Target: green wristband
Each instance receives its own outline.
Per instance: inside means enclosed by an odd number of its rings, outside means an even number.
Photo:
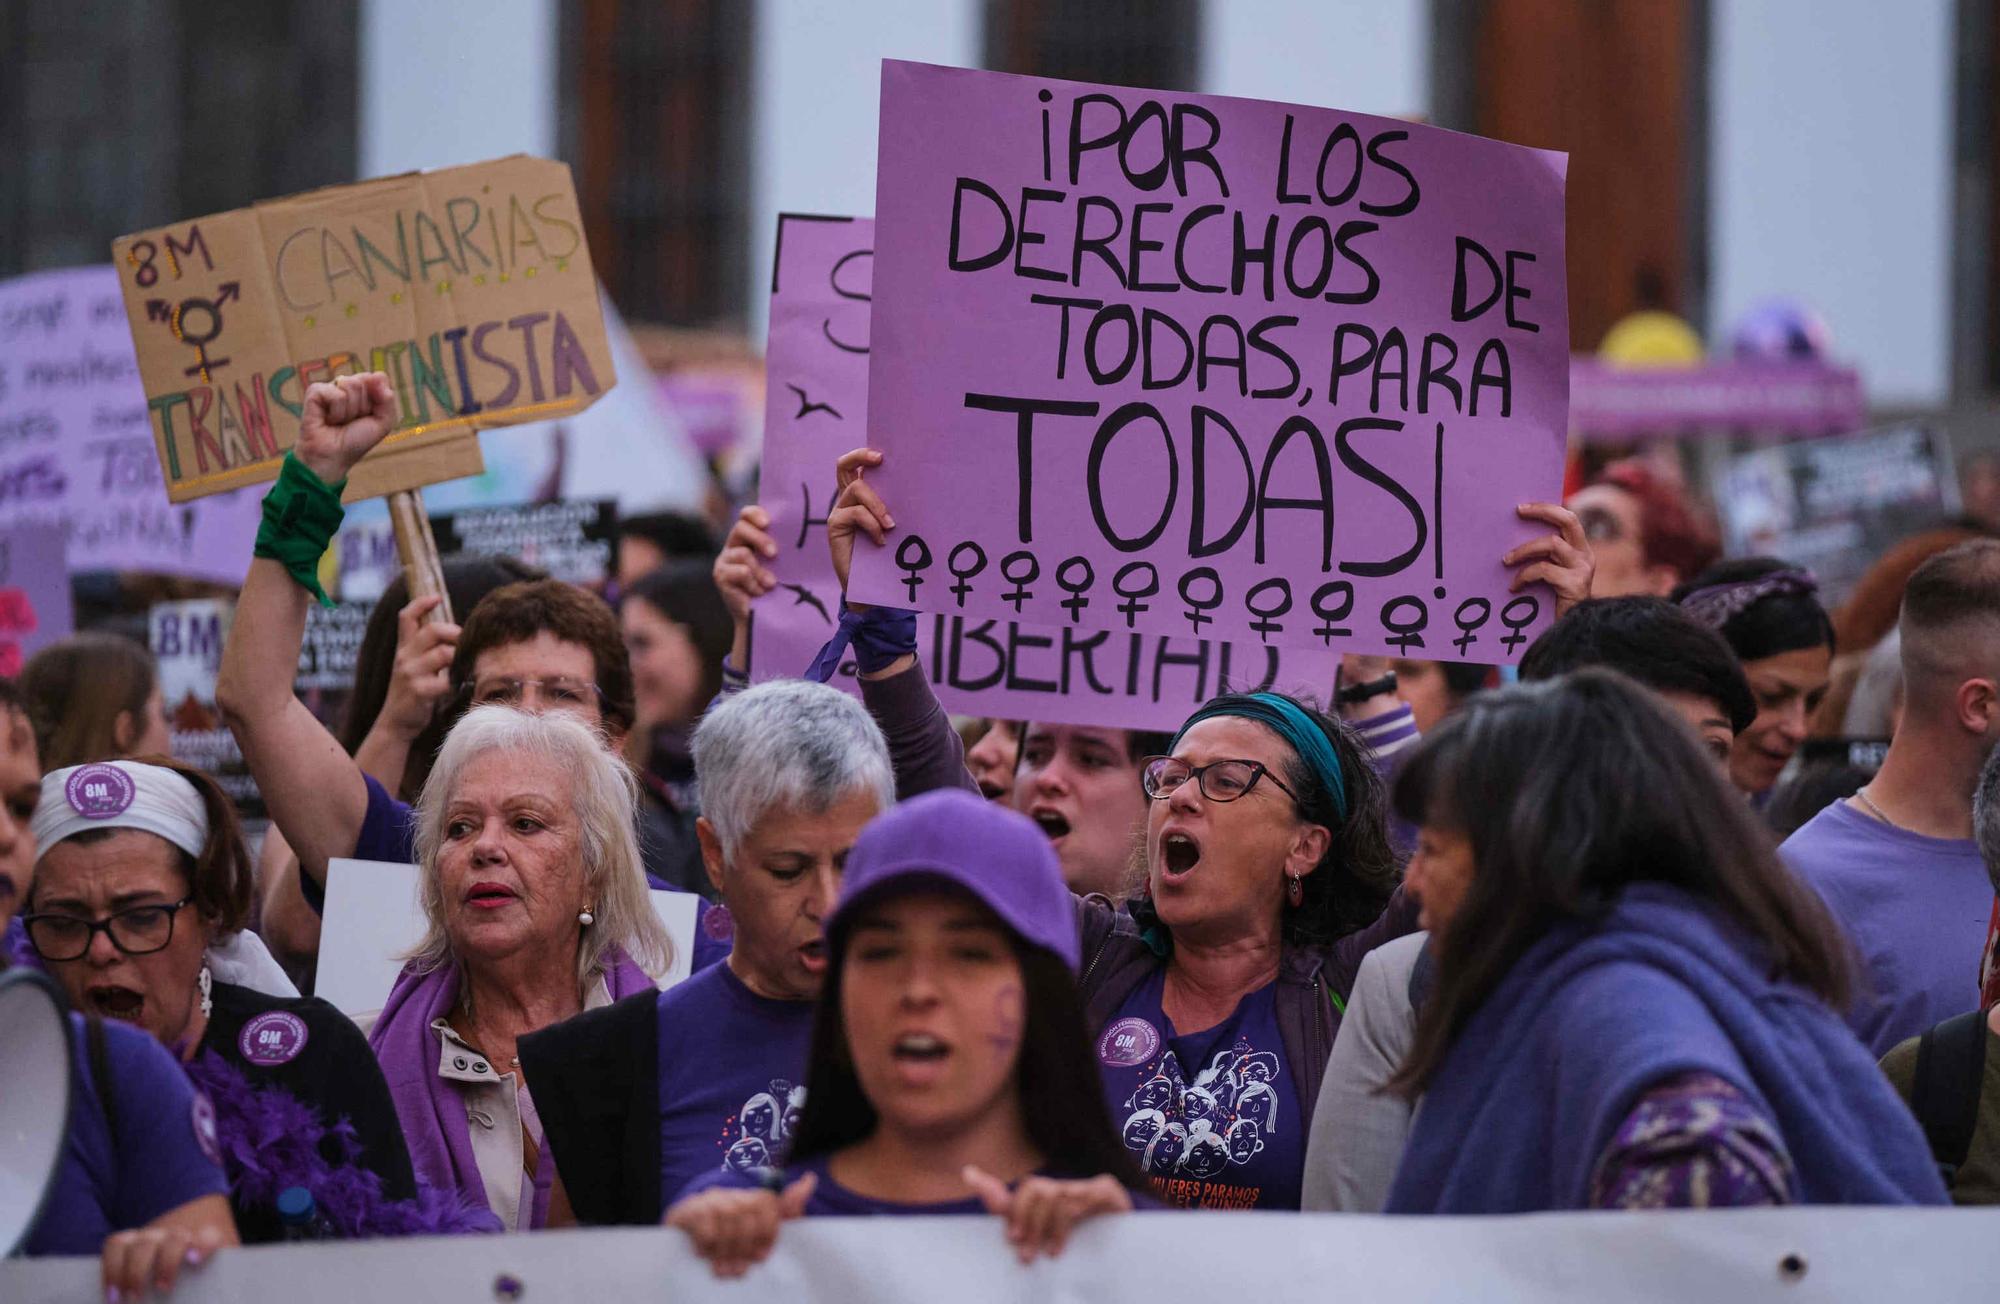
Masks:
[[[334,605],[318,579],[318,564],[345,517],[339,495],[348,481],[329,486],[291,452],[286,452],[278,478],[262,502],[262,519],[254,547],[254,557],[278,560],[294,580],[326,606]]]

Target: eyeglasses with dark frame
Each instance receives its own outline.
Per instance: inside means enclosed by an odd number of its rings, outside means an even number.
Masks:
[[[1192,766],[1169,756],[1148,757],[1142,768],[1142,789],[1150,800],[1165,800],[1190,779],[1194,780],[1204,798],[1220,803],[1232,802],[1248,794],[1261,779],[1267,779],[1295,803],[1300,805],[1300,797],[1262,763],[1245,759],[1221,759],[1202,766]]]
[[[196,899],[191,895],[173,903],[132,906],[95,921],[63,913],[40,913],[24,916],[22,921],[31,945],[40,958],[54,963],[81,959],[88,952],[98,932],[103,932],[117,950],[130,957],[156,953],[171,943],[177,913]]]
[[[595,683],[560,677],[554,678],[502,677],[467,683],[459,692],[463,703],[467,707],[494,704],[522,707],[531,687],[541,702],[549,709],[582,711],[594,703],[600,715],[604,713],[605,699],[601,688]]]

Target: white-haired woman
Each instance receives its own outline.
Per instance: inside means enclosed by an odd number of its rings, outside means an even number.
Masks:
[[[641,995],[534,1035],[521,1044],[522,1064],[578,1221],[598,1224],[655,1224],[683,1186],[723,1170],[742,1173],[781,1167],[801,1111],[814,1008],[828,965],[822,927],[838,892],[843,864],[862,827],[896,798],[888,744],[866,708],[852,697],[819,683],[785,679],[750,688],[711,707],[693,736],[693,757],[704,812],[696,827],[708,873],[728,909],[710,916],[734,921],[729,957],[659,996]]]
[[[417,806],[415,844],[428,931],[395,986],[369,1037],[391,1089],[418,1178],[490,1208],[506,1230],[536,1228],[573,1221],[518,1066],[516,1040],[554,1022],[652,988],[671,963],[670,943],[650,904],[633,829],[635,785],[629,770],[588,725],[561,713],[532,714],[500,705],[471,710],[447,736]]]

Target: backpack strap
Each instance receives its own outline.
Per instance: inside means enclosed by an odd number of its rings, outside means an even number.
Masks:
[[[1948,1187],[1965,1160],[1978,1117],[1986,1046],[1986,1013],[1976,1009],[1940,1023],[1920,1036],[1910,1102]]]

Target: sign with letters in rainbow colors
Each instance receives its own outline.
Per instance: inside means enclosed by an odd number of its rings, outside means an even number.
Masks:
[[[476,429],[553,418],[584,409],[614,384],[615,373],[569,168],[560,162],[520,157],[329,188],[118,238],[112,247],[169,498],[176,503],[271,478],[296,435],[306,387],[337,376],[375,370],[387,372],[400,400],[399,428],[355,470],[346,495],[351,501],[480,471]]]

